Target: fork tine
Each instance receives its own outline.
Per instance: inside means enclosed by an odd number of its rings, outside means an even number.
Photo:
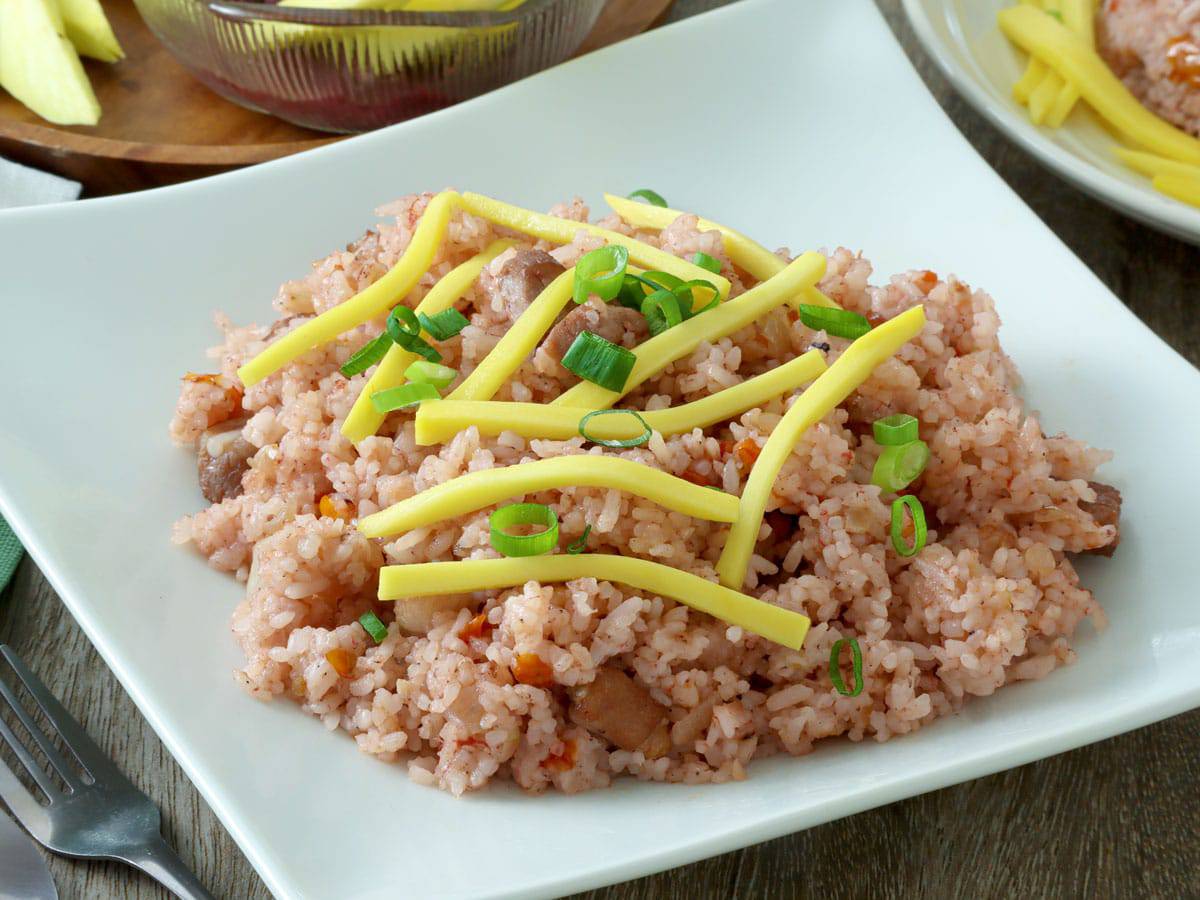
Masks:
[[[30,752],[5,722],[0,719],[0,737],[5,741],[29,774],[41,789],[48,799],[52,800],[59,797],[61,793],[50,777],[41,767]]]
[[[53,767],[70,788],[75,789],[81,784],[78,773],[61,755],[53,743],[36,724],[5,679],[0,679],[0,694],[7,703]]]
[[[0,760],[0,797],[8,807],[10,811],[33,836],[41,841],[45,841],[49,834],[49,819],[46,810],[29,792],[4,763]]]
[[[12,649],[4,644],[0,644],[0,653],[20,679],[24,686],[84,769],[97,780],[101,778],[126,780],[109,758],[92,740],[86,732]]]

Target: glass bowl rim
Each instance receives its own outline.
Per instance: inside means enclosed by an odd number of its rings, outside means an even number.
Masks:
[[[268,22],[313,25],[333,28],[363,26],[434,26],[468,28],[518,24],[554,7],[572,3],[579,0],[529,0],[514,9],[506,11],[434,12],[353,9],[325,9],[314,7],[283,7],[273,4],[232,0],[189,0],[195,5],[222,19],[239,23]]]

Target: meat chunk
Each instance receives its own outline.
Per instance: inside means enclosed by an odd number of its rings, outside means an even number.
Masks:
[[[1096,492],[1096,500],[1092,502],[1080,502],[1080,509],[1092,517],[1098,526],[1112,525],[1117,529],[1111,542],[1104,546],[1087,551],[1092,554],[1111,557],[1117,548],[1120,539],[1119,526],[1122,498],[1119,490],[1110,485],[1097,482],[1089,482],[1089,486]]]
[[[255,447],[241,437],[241,427],[244,422],[238,422],[229,427],[205,432],[200,438],[198,446],[198,477],[201,493],[209,502],[217,503],[242,494],[242,477],[249,467],[249,460],[255,451]]]
[[[539,349],[556,363],[560,363],[562,358],[580,333],[588,331],[618,345],[633,346],[645,339],[649,334],[645,319],[638,311],[616,304],[611,304],[592,298],[587,303],[577,307],[562,318],[549,332]]]
[[[604,738],[621,749],[628,751],[642,750],[648,758],[658,758],[669,751],[671,744],[666,709],[652,698],[648,690],[622,671],[608,667],[601,667],[597,672],[593,682],[578,689],[573,694],[570,715],[571,721]]]
[[[512,320],[519,316],[540,293],[559,275],[565,271],[564,267],[546,251],[535,249],[523,249],[515,252],[504,261],[494,276],[495,289],[502,300]]]

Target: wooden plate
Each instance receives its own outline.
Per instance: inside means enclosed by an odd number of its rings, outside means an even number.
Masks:
[[[84,64],[102,108],[101,122],[94,128],[50,125],[0,89],[0,155],[81,181],[88,195],[112,194],[180,181],[288,155],[340,138],[296,126],[275,117],[245,109],[217,95],[191,76],[145,26],[131,0],[105,0],[104,6],[127,57],[112,65],[86,60]],[[582,54],[641,32],[658,20],[672,0],[611,0],[578,52]]]

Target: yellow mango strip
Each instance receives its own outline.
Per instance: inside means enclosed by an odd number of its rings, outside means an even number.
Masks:
[[[370,401],[371,395],[382,390],[403,385],[406,381],[405,370],[420,356],[393,344],[362,389],[341,428],[341,433],[352,442],[356,443],[376,433],[387,414],[380,413]],[[515,243],[509,240],[497,240],[483,251],[451,270],[434,285],[415,308],[416,313],[432,316],[453,306],[478,277],[484,266]]]
[[[759,281],[765,281],[782,271],[787,265],[786,261],[740,232],[701,217],[698,221],[698,228],[703,231],[717,231],[721,233],[726,253],[732,262]],[[605,193],[604,199],[623,221],[637,228],[649,228],[661,230],[667,227],[683,213],[673,209],[651,205]],[[797,298],[798,302],[836,308],[841,307],[813,285],[801,291]]]
[[[559,314],[572,297],[575,271],[574,266],[559,275],[544,289],[507,330],[495,346],[457,388],[448,395],[446,399],[483,401],[490,400],[496,392],[537,346],[538,342],[553,325]]]
[[[392,601],[428,596],[503,589],[521,586],[528,582],[555,583],[588,577],[623,584],[650,594],[669,598],[794,650],[801,647],[810,625],[807,617],[722,586],[695,575],[661,564],[641,559],[607,554],[565,554],[493,559],[481,559],[385,566],[380,569],[379,600]]]
[[[709,311],[691,318],[644,342],[633,350],[637,359],[623,389],[618,393],[584,381],[553,400],[552,405],[591,409],[607,408],[648,379],[657,375],[673,362],[692,353],[703,341],[714,341],[742,329],[793,297],[805,286],[814,286],[825,273],[826,261],[822,254],[810,251],[788,264],[779,274]]]
[[[1114,129],[1134,142],[1158,154],[1185,162],[1200,163],[1200,142],[1147,110],[1127,89],[1093,49],[1082,39],[1052,17],[1029,6],[1017,6],[1003,9],[998,15],[999,25],[1008,38],[1027,52],[1040,59],[1077,87],[1081,96]]]
[[[1031,57],[1022,78],[1014,86],[1013,93],[1018,102],[1029,106],[1031,121],[1059,128],[1080,97],[1078,90],[1035,57]],[[1092,44],[1091,0],[1023,0],[1026,4],[1058,16],[1066,26]],[[1081,5],[1087,6],[1087,11],[1081,10]]]
[[[1200,177],[1171,174],[1161,174],[1153,178],[1152,183],[1154,188],[1164,194],[1185,203],[1195,206],[1200,207]]]
[[[739,501],[736,496],[695,484],[646,465],[616,456],[581,454],[529,461],[514,465],[467,473],[430,488],[360,520],[358,527],[367,537],[374,538],[401,533],[463,515],[517,496],[566,487],[589,487],[615,489],[651,500],[669,509],[697,518],[719,522],[733,522],[738,516]]]
[[[378,280],[348,300],[319,315],[277,339],[257,356],[239,368],[238,375],[244,386],[250,387],[277,371],[306,352],[388,311],[407,295],[430,266],[445,234],[451,214],[459,197],[454,192],[446,191],[434,197],[425,210],[407,248],[394,266]]]
[[[501,402],[461,402],[447,399],[436,403],[421,404],[416,416],[416,443],[423,446],[444,442],[473,424],[482,435],[494,436],[508,430],[528,439],[568,440],[579,435],[579,421],[592,410],[531,403]],[[695,401],[664,409],[641,412],[641,417],[651,429],[666,437],[734,418],[813,379],[826,369],[823,354],[813,350],[765,373]],[[643,434],[645,429],[634,416],[606,415],[592,418],[587,424],[588,436],[602,440],[627,440]]]
[[[1121,161],[1134,170],[1151,178],[1160,175],[1174,175],[1193,178],[1200,177],[1200,165],[1182,163],[1175,160],[1118,146],[1113,148],[1113,152]]]
[[[1034,89],[1042,82],[1049,70],[1047,66],[1035,57],[1031,57],[1024,74],[1013,86],[1013,95],[1016,100],[1023,105],[1027,105]]]
[[[785,462],[804,433],[841,403],[870,376],[876,367],[896,353],[905,343],[920,333],[925,323],[924,307],[916,306],[880,325],[853,342],[846,350],[793,404],[769,436],[751,470],[743,491],[739,518],[732,526],[717,566],[720,582],[728,587],[741,589],[774,483]]]
[[[534,212],[470,192],[464,192],[460,200],[465,210],[498,225],[553,243],[568,244],[580,230],[601,238],[609,244],[621,245],[628,249],[631,260],[647,269],[667,272],[684,280],[702,279],[715,284],[722,299],[728,296],[730,285],[728,280],[671,254],[621,234],[593,225]]]

